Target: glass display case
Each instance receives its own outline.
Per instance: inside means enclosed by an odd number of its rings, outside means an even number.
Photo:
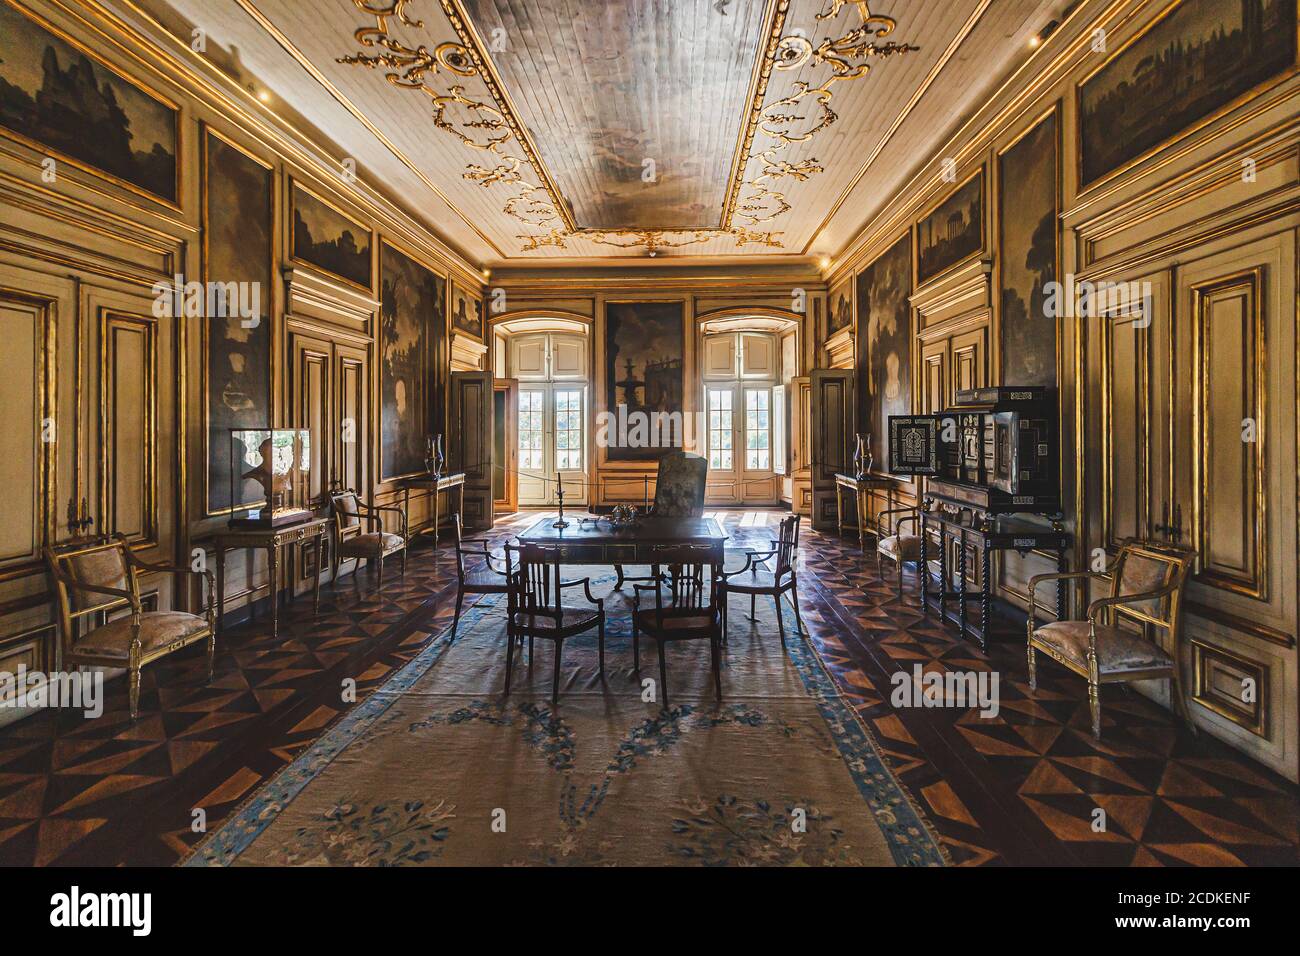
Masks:
[[[311,461],[311,437],[308,429],[292,428],[230,429],[230,461],[231,499],[236,505],[229,523],[232,528],[259,529],[275,528],[309,519],[312,515],[308,502]]]

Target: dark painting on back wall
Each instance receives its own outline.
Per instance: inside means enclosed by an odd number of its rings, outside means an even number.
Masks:
[[[830,291],[827,327],[827,338],[835,334],[841,329],[848,327],[852,320],[852,298],[853,293],[852,280],[851,277]]]
[[[1297,58],[1297,0],[1184,0],[1087,79],[1078,88],[1081,181],[1084,186],[1131,162],[1263,82],[1295,66]]]
[[[55,152],[78,163],[104,172],[137,190],[177,203],[177,109],[107,68],[75,46],[49,32],[0,0],[0,126]]]
[[[652,429],[646,423],[638,431],[637,422],[649,422],[654,415],[677,415],[676,421],[682,420],[684,389],[684,305],[680,302],[608,303],[606,307],[605,349],[606,408],[616,421],[608,428],[607,461],[642,461],[656,459],[682,444],[682,431],[660,435],[660,444],[653,445]],[[617,427],[617,422],[628,422],[626,429]]]
[[[948,198],[917,224],[918,282],[922,284],[953,266],[980,252],[984,246],[984,211],[983,204],[984,176],[982,167],[979,172],[959,186]]]
[[[203,265],[206,281],[217,283],[248,283],[248,290],[256,289],[255,300],[245,296],[243,302],[257,301],[260,314],[248,319],[238,312],[225,317],[211,316],[203,325],[206,362],[207,479],[207,514],[215,514],[254,504],[256,499],[231,501],[230,429],[265,428],[270,422],[271,324],[269,320],[272,258],[272,169],[211,133],[205,136],[205,240]],[[256,488],[250,481],[243,487]]]
[[[435,356],[438,348],[438,331],[445,325],[445,280],[386,243],[380,243],[381,313],[379,345],[380,375],[380,472],[381,480],[388,481],[425,472],[427,439],[441,430],[435,426],[436,408]]]
[[[371,287],[371,231],[337,210],[295,182],[292,189],[292,253],[294,258],[324,270],[368,291]]]
[[[910,231],[857,275],[857,334],[859,345],[856,373],[860,430],[870,435],[875,472],[886,471],[888,459],[886,450],[888,417],[911,414],[911,307],[909,299],[912,290],[911,236]]]
[[[463,288],[457,283],[452,284],[452,327],[482,341],[484,336],[482,305],[481,299]]]
[[[999,201],[1002,383],[1009,385],[1056,386],[1057,317],[1045,315],[1045,287],[1056,280],[1058,246],[1058,116],[1055,110],[999,156]]]

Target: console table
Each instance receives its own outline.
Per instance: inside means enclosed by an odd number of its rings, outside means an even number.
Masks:
[[[920,512],[920,577],[922,610],[927,614],[936,607],[940,617],[958,626],[963,637],[972,637],[983,651],[987,649],[991,597],[992,555],[994,551],[1017,551],[1023,554],[1033,550],[1044,550],[1056,553],[1058,571],[1068,571],[1066,552],[1070,537],[1056,520],[1049,529],[1018,519],[994,515],[974,517],[980,513],[965,510],[949,511],[931,508],[932,500]],[[968,592],[966,573],[967,544],[972,544],[981,551],[980,589]],[[930,531],[937,531],[939,539],[938,569],[939,587],[937,594],[931,594],[927,552]],[[956,589],[949,588],[948,544],[958,542]],[[1066,582],[1058,580],[1056,613],[1059,620],[1065,620]],[[980,606],[978,623],[968,620],[967,604],[977,600]],[[955,602],[955,609],[949,610],[948,602]]]
[[[857,528],[860,547],[865,548],[865,540],[868,532],[878,539],[880,535],[879,521],[868,521],[866,504],[870,490],[884,488],[887,493],[889,510],[895,507],[896,484],[892,479],[878,476],[867,476],[860,478],[837,472],[834,476],[836,489],[837,529],[839,534],[843,536],[845,527],[844,512],[844,494],[851,493],[854,497],[857,520]]]
[[[217,532],[214,538],[217,564],[216,577],[216,624],[219,632],[224,601],[225,552],[230,549],[266,550],[268,555],[268,574],[271,609],[271,634],[274,639],[278,633],[279,582],[278,578],[279,552],[284,547],[299,543],[312,545],[316,567],[313,584],[313,613],[319,612],[319,583],[322,566],[321,560],[322,544],[326,537],[329,518],[315,518],[304,522],[270,529],[228,529]],[[250,599],[250,618],[253,606]],[[294,587],[290,584],[290,597]]]
[[[465,474],[461,472],[436,477],[432,475],[411,477],[403,480],[402,485],[404,495],[403,504],[405,511],[409,516],[409,502],[411,489],[432,491],[432,518],[431,527],[418,529],[413,534],[432,534],[435,550],[438,544],[438,530],[440,518],[439,507],[439,494],[447,490],[450,506],[453,490],[456,496],[455,506],[449,508],[448,514],[463,515]]]

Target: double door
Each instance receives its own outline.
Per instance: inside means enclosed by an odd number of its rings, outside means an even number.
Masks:
[[[521,383],[518,388],[518,403],[516,421],[516,460],[519,505],[528,506],[552,506],[558,504],[561,486],[565,505],[587,502],[585,475],[587,390],[585,384],[574,382]]]

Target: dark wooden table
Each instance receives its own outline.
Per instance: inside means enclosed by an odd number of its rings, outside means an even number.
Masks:
[[[714,518],[690,518],[644,517],[636,528],[615,529],[605,520],[580,522],[575,515],[566,515],[569,526],[562,529],[553,528],[556,519],[553,515],[542,518],[517,537],[521,543],[561,547],[561,559],[564,563],[590,565],[651,565],[659,563],[664,546],[688,545],[717,548],[720,559],[723,543],[729,538]]]
[[[278,579],[279,553],[282,548],[296,544],[310,545],[314,550],[315,572],[313,587],[313,611],[319,611],[319,582],[321,571],[321,547],[327,535],[328,518],[315,518],[304,522],[272,529],[224,529],[215,535],[214,544],[217,562],[216,583],[216,617],[218,633],[225,596],[225,552],[230,549],[262,549],[267,551],[272,637],[276,637],[278,632],[279,583]],[[252,616],[253,604],[250,591],[250,620]],[[289,591],[292,598],[294,584],[291,579]]]

